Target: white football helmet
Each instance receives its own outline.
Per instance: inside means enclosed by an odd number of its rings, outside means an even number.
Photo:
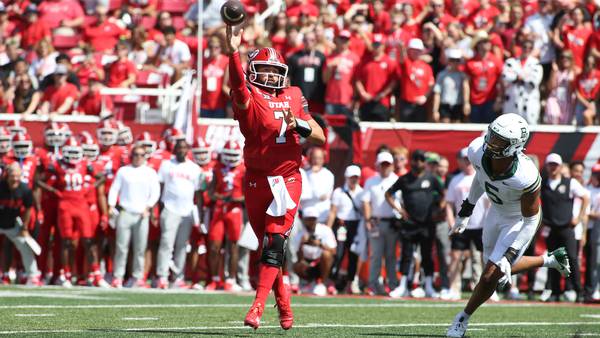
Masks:
[[[492,158],[502,158],[511,157],[523,151],[526,144],[529,138],[529,128],[527,123],[523,117],[513,113],[508,113],[497,117],[493,122],[489,124],[485,139],[484,151]],[[498,145],[494,139],[500,139],[504,141],[505,145]]]

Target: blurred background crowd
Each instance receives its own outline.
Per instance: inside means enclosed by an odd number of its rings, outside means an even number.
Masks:
[[[487,123],[503,111],[521,114],[529,123],[594,125],[598,123],[598,95],[600,88],[600,19],[597,2],[590,0],[493,1],[453,0],[378,0],[370,1],[326,0],[248,1],[244,4],[249,17],[244,24],[243,50],[250,51],[258,47],[271,46],[282,53],[290,66],[289,76],[291,84],[299,86],[308,100],[311,112],[322,114],[343,114],[363,121],[446,122]],[[2,86],[0,108],[3,112],[23,114],[75,114],[100,115],[103,106],[109,110],[118,97],[100,97],[100,87],[141,87],[172,83],[187,69],[196,69],[199,55],[203,63],[202,117],[231,117],[228,105],[227,58],[223,53],[224,26],[219,13],[223,0],[197,2],[184,0],[53,0],[43,1],[17,0],[0,3],[0,78]]]

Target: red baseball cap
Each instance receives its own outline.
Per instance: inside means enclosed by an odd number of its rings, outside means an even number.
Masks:
[[[600,174],[600,163],[596,163],[592,168],[592,174]]]

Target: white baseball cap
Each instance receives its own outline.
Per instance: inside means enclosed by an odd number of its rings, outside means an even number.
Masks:
[[[446,55],[447,59],[462,59],[462,51],[459,49],[455,48],[451,48],[446,51]]]
[[[378,165],[384,162],[393,163],[394,163],[393,156],[388,152],[382,152],[378,154],[376,160],[376,164]]]
[[[318,218],[319,214],[319,212],[317,208],[315,207],[309,207],[302,210],[302,218]]]
[[[551,153],[546,157],[545,162],[546,164],[553,163],[560,165],[562,165],[562,159],[560,155],[555,153]]]
[[[421,39],[416,38],[412,38],[414,39],[409,40],[408,47],[410,49],[424,50],[425,48],[425,47]]]
[[[462,148],[459,152],[459,158],[467,158],[468,156],[468,147],[466,147]]]
[[[345,177],[347,178],[355,176],[361,177],[361,170],[358,166],[354,165],[349,165],[345,170]]]

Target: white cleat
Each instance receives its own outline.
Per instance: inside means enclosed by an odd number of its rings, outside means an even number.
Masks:
[[[192,290],[203,291],[204,289],[204,287],[199,283],[194,283],[191,287]]]
[[[491,301],[496,302],[500,301],[500,299],[496,291],[494,291],[494,292],[490,298]]]
[[[352,294],[356,295],[361,294],[361,290],[360,288],[359,281],[358,279],[354,279],[351,284],[350,286],[350,290]]]
[[[414,289],[410,292],[411,297],[416,298],[423,298],[427,295],[426,294],[425,290],[422,287],[418,287]]]
[[[464,337],[465,334],[467,329],[468,324],[468,320],[460,315],[459,313],[455,318],[451,326],[448,328],[446,336],[449,337],[460,338]]]
[[[440,295],[434,288],[430,287],[426,287],[425,292],[425,297],[428,298],[440,298]]]
[[[319,296],[326,296],[327,294],[327,288],[323,283],[319,283],[314,285],[312,292],[313,294]]]
[[[408,296],[408,294],[407,290],[405,286],[405,283],[402,283],[388,294],[392,298],[399,298]]]
[[[577,298],[577,292],[573,290],[568,290],[570,291],[565,291],[564,294],[565,299],[569,302],[575,302]]]
[[[549,300],[552,295],[552,291],[548,289],[544,289],[540,296],[540,301],[545,302]]]
[[[247,280],[243,280],[240,285],[242,289],[242,291],[249,292],[255,290],[252,287],[251,283]]]

